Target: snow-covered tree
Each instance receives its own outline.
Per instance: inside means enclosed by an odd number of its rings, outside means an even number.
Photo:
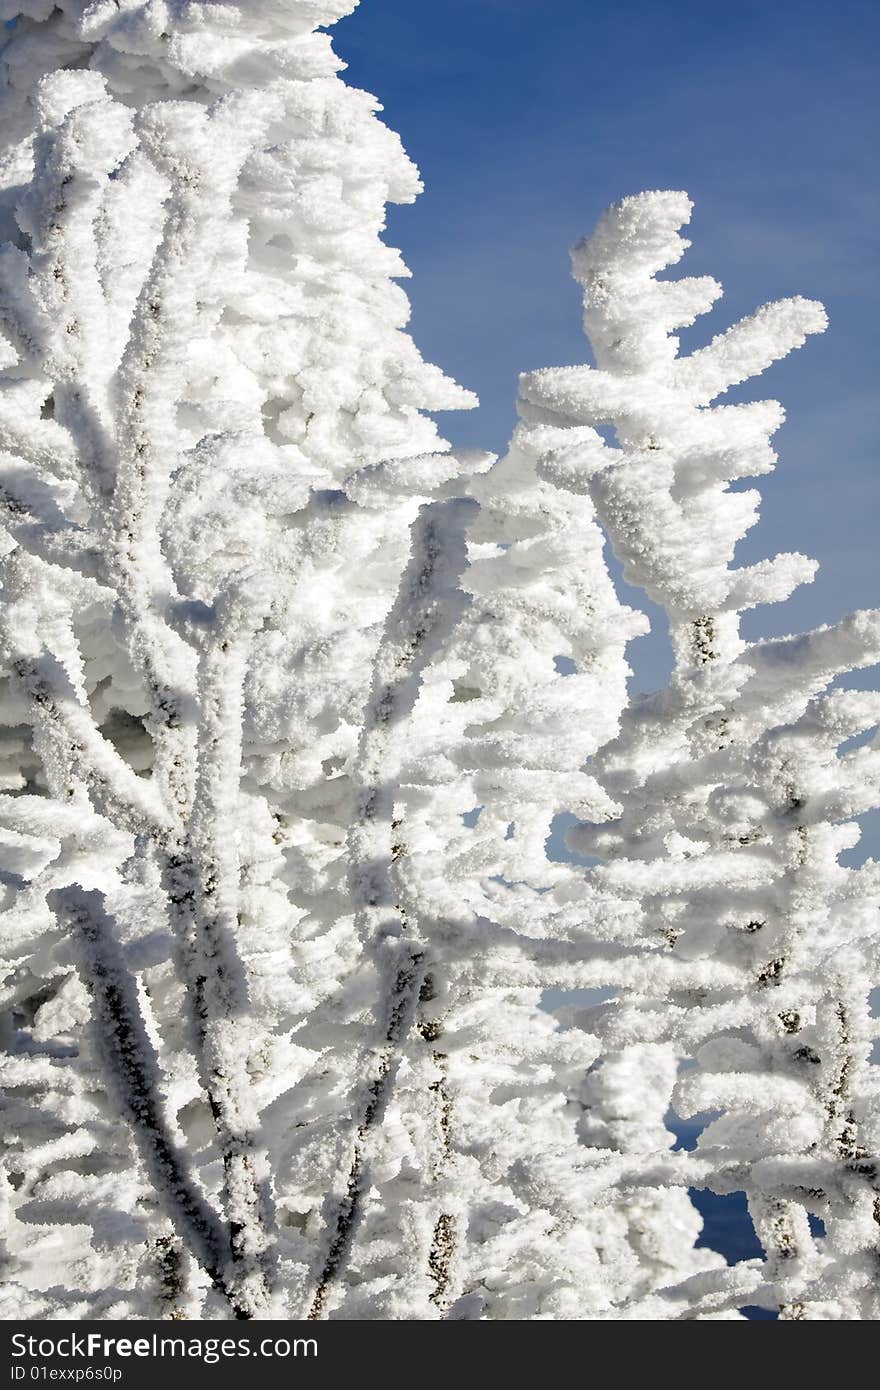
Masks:
[[[455,593],[452,534],[465,520],[442,492],[462,469],[422,411],[473,403],[420,357],[404,330],[408,304],[393,281],[405,268],[379,238],[387,200],[409,201],[419,189],[416,173],[366,95],[343,85],[327,37],[313,31],[351,5],[7,5],[14,22],[3,55],[8,112],[3,266],[4,699],[8,1081],[9,1258],[37,1316],[259,1315],[302,1308],[328,1245],[333,1191],[345,1193],[387,1001],[374,976],[390,969],[371,897],[375,838],[392,831],[384,792],[389,690],[404,717],[418,687],[435,582]]]
[[[593,762],[597,778],[623,810],[611,824],[581,824],[569,835],[572,846],[604,861],[589,877],[630,904],[641,925],[618,975],[621,992],[599,1025],[609,1053],[667,1041],[700,1065],[682,1074],[672,1100],[681,1113],[717,1112],[701,1136],[697,1155],[658,1162],[655,1179],[708,1187],[721,1194],[744,1188],[767,1260],[668,1293],[650,1316],[694,1316],[751,1302],[779,1309],[782,1318],[876,1318],[878,1084],[868,1065],[872,1034],[868,995],[877,974],[877,866],[843,867],[838,856],[859,842],[857,815],[878,804],[878,754],[868,747],[840,751],[842,743],[877,726],[880,700],[876,692],[829,688],[837,677],[880,660],[880,613],[864,612],[800,637],[747,642],[739,634],[739,614],[748,607],[782,600],[816,568],[800,555],[786,555],[742,569],[732,565],[735,544],[756,520],[757,493],[731,490],[730,483],[773,467],[769,437],[783,419],[776,402],[713,406],[712,401],[826,327],[821,306],[797,299],[771,304],[683,359],[672,331],[709,309],[721,290],[712,279],[657,280],[657,272],[678,261],[688,244],[678,234],[691,209],[683,193],[649,193],[618,203],[572,255],[597,366],[537,372],[522,381],[522,414],[545,430],[556,448],[542,468],[563,490],[590,495],[630,583],[641,587],[667,612],[677,665],[667,689],[631,703],[618,737]],[[824,1221],[824,1239],[812,1234],[810,1214]],[[601,426],[613,426],[615,442],[606,443]]]

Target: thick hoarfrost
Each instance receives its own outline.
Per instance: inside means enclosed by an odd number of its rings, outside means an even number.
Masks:
[[[94,0],[3,4],[0,192],[1,836],[2,840],[5,1254],[9,1313],[44,1318],[630,1319],[735,1318],[747,1302],[806,1318],[875,1318],[876,1128],[867,992],[876,951],[877,870],[841,867],[857,815],[877,802],[876,752],[839,746],[877,723],[878,696],[828,685],[878,658],[880,623],[872,613],[784,642],[743,642],[737,613],[784,597],[813,570],[800,555],[735,569],[734,546],[755,519],[757,497],[727,484],[770,468],[778,405],[715,406],[715,399],[825,326],[821,308],[800,299],[769,307],[685,359],[673,335],[721,293],[713,280],[657,280],[683,252],[684,194],[650,193],[618,204],[573,255],[597,366],[537,371],[521,381],[519,426],[503,459],[450,451],[427,412],[473,405],[473,398],[421,359],[406,329],[405,266],[382,240],[386,203],[412,200],[419,177],[368,95],[343,84],[325,27],[355,8],[352,0]],[[625,649],[648,622],[619,601],[603,557],[607,537],[631,580],[668,610],[678,663],[668,690],[631,702]],[[689,1186],[747,1190],[767,1260],[734,1267],[702,1247]],[[668,1109],[717,1113],[694,1155],[671,1151]],[[606,1004],[550,1008],[547,991],[613,990]],[[550,852],[566,812],[575,858]]]

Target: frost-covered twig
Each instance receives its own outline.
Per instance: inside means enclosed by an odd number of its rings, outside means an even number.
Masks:
[[[230,1285],[230,1235],[206,1201],[189,1168],[186,1153],[168,1122],[159,1066],[141,1012],[136,986],[125,964],[114,928],[101,894],[74,886],[52,891],[47,901],[74,934],[82,972],[93,1002],[96,1036],[105,1061],[108,1089],[126,1117],[160,1199],[185,1242],[216,1286],[229,1297],[238,1316],[242,1310]]]
[[[355,772],[356,817],[349,837],[350,877],[356,929],[377,972],[377,1037],[365,1056],[364,1098],[356,1097],[357,1115],[353,1151],[341,1195],[330,1208],[329,1242],[309,1314],[313,1320],[322,1317],[328,1293],[346,1257],[369,1181],[369,1147],[372,1128],[381,1117],[399,1065],[401,1045],[411,1027],[430,961],[425,922],[411,920],[394,901],[391,867],[395,857],[394,772],[426,665],[438,651],[468,603],[458,584],[466,563],[465,528],[476,507],[469,499],[460,499],[424,507],[413,528],[411,554],[374,663],[373,682],[365,714]]]

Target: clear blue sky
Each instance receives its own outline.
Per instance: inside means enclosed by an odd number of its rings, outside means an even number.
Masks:
[[[687,188],[696,203],[687,269],[721,278],[726,293],[718,308],[684,336],[693,345],[767,299],[799,292],[826,302],[832,328],[738,394],[740,399],[773,395],[785,404],[790,420],[776,438],[782,459],[775,476],[762,480],[763,520],[740,549],[744,561],[785,549],[801,549],[821,561],[820,577],[783,608],[760,610],[747,620],[748,635],[798,630],[880,602],[876,552],[878,504],[876,378],[878,185],[877,172],[880,6],[863,0],[654,0],[363,0],[358,11],[335,27],[335,46],[350,67],[346,79],[375,93],[422,172],[427,189],[415,206],[391,211],[389,236],[412,268],[413,333],[424,354],[480,394],[480,412],[442,417],[453,443],[503,449],[512,425],[517,373],[534,367],[585,360],[577,288],[568,273],[568,247],[612,200],[648,187]],[[661,633],[632,648],[641,686],[660,683],[666,665]]]

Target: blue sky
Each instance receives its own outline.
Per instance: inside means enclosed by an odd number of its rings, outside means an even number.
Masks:
[[[375,93],[423,174],[427,189],[415,206],[391,210],[389,240],[402,247],[415,278],[406,285],[414,307],[412,330],[421,350],[481,397],[480,412],[442,417],[453,443],[503,449],[513,423],[517,373],[534,367],[586,360],[577,288],[569,277],[568,248],[615,198],[650,187],[686,188],[696,202],[687,272],[714,274],[726,287],[721,305],[683,337],[693,346],[765,300],[799,292],[825,301],[832,328],[731,398],[777,397],[790,417],[777,439],[781,460],[776,475],[762,481],[763,520],[740,549],[744,561],[785,549],[800,549],[821,561],[820,577],[785,606],[758,611],[745,622],[748,635],[789,632],[830,620],[853,608],[880,604],[875,538],[878,509],[876,374],[878,188],[876,170],[880,6],[860,0],[734,0],[727,4],[699,0],[363,0],[358,11],[335,28],[335,47],[350,66],[346,79]],[[661,632],[633,646],[638,685],[647,688],[662,681],[667,659]]]

